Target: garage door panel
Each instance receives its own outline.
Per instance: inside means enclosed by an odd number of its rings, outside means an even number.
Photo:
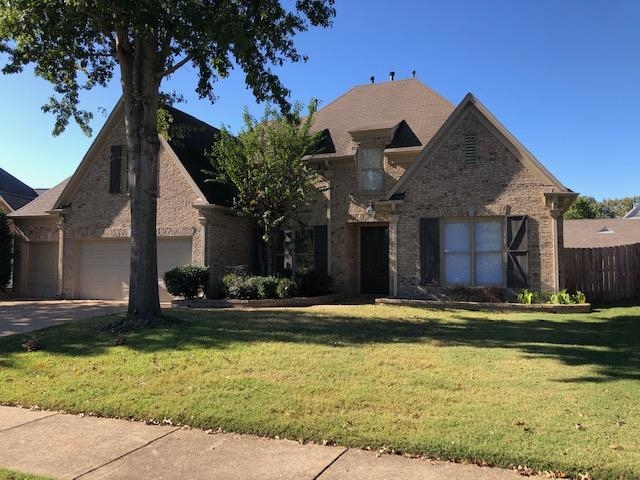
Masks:
[[[30,242],[28,248],[28,257],[27,296],[41,298],[55,297],[58,293],[58,246],[57,242]]]
[[[85,240],[80,242],[79,248],[77,297],[82,298],[127,300],[129,292],[130,252],[130,239],[125,239],[109,240]],[[160,238],[158,242],[158,277],[174,266],[191,263],[191,238]],[[164,287],[164,283],[158,278],[160,301],[168,301],[172,299]]]

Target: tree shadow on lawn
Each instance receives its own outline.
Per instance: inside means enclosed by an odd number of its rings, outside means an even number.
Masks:
[[[626,379],[640,381],[640,318],[633,315],[606,316],[595,313],[578,319],[571,315],[550,315],[543,319],[529,313],[516,320],[488,314],[472,314],[459,310],[443,313],[444,319],[430,318],[388,318],[327,315],[310,311],[263,311],[221,311],[177,312],[176,316],[185,320],[172,326],[137,331],[128,336],[123,346],[139,352],[152,352],[198,348],[210,348],[221,349],[238,343],[274,342],[324,345],[337,348],[354,345],[433,342],[446,346],[469,346],[481,348],[511,348],[536,357],[552,358],[571,366],[592,365],[596,371],[593,376],[557,380],[572,382],[602,382]],[[44,351],[77,356],[97,355],[114,346],[115,336],[99,329],[106,323],[107,319],[100,321],[91,320],[40,331],[37,335]],[[21,341],[18,336],[0,339],[0,359],[6,366],[10,366],[9,359],[1,353],[13,354]]]

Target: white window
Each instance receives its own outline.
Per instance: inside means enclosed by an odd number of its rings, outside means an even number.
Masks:
[[[373,192],[383,191],[384,187],[384,169],[383,164],[384,152],[384,148],[362,148],[358,151],[360,172],[361,178],[361,187],[362,191]]]
[[[444,282],[448,285],[472,285],[483,286],[504,284],[504,262],[503,219],[475,219],[445,221],[443,227],[443,252]]]

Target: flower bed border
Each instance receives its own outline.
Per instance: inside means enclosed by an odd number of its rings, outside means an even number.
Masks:
[[[188,299],[172,300],[171,305],[175,308],[259,308],[284,307],[303,307],[324,304],[331,304],[343,299],[346,295],[342,293],[335,293],[333,294],[310,297],[295,297],[284,299],[258,299],[252,300],[230,299]]]
[[[509,312],[513,311],[534,312],[559,313],[589,313],[591,310],[591,303],[579,304],[525,304],[517,303],[485,302],[442,301],[410,299],[391,298],[376,298],[375,303],[379,304],[405,306],[410,306],[435,309],[461,309],[475,311],[502,311]]]

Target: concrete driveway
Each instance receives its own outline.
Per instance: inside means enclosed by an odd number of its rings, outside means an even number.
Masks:
[[[66,322],[111,314],[126,310],[127,306],[126,302],[102,301],[76,301],[66,300],[32,301],[26,300],[22,301],[0,301],[0,336],[23,333],[61,324]]]

